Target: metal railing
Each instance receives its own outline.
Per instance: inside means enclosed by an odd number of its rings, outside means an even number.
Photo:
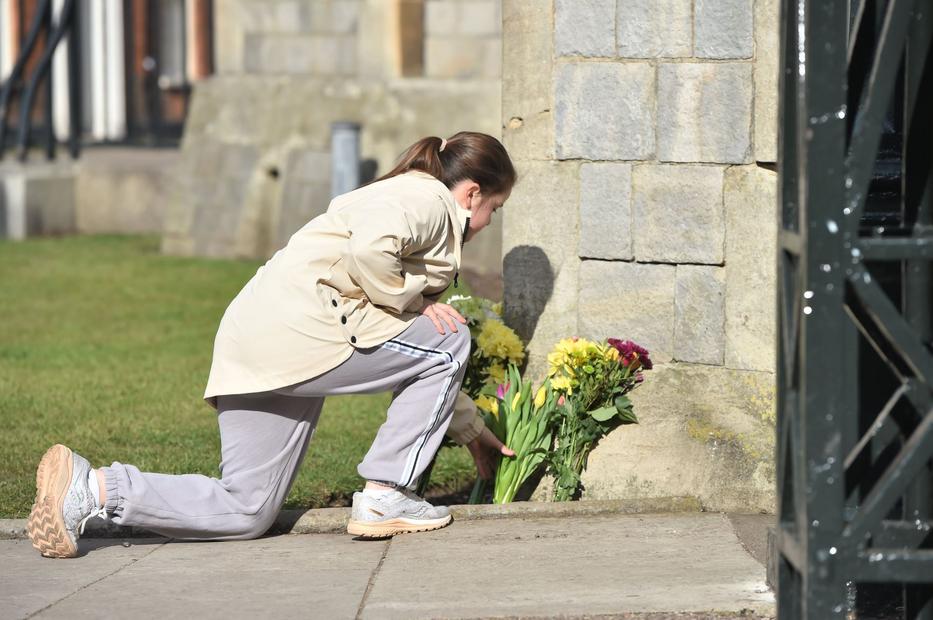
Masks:
[[[53,122],[51,66],[54,53],[64,38],[68,35],[68,90],[69,128],[68,149],[73,159],[78,157],[80,148],[79,136],[81,120],[80,110],[78,29],[75,25],[76,0],[65,0],[57,16],[53,15],[52,0],[40,0],[29,28],[28,33],[9,76],[0,89],[0,160],[8,147],[9,115],[15,109],[19,117],[15,147],[19,161],[26,161],[30,149],[33,130],[33,118],[39,105],[38,90],[44,86],[45,92],[43,109],[44,139],[45,154],[48,159],[54,159],[57,145]],[[27,74],[31,59],[42,37],[44,42],[39,59]]]
[[[930,620],[933,616],[933,336],[933,278],[933,45],[933,5],[927,0],[862,0],[850,29],[847,0],[811,2],[783,0],[781,23],[780,213],[777,472],[778,482],[777,584],[779,618],[904,618]]]

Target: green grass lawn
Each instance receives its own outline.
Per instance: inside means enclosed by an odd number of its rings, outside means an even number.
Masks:
[[[215,411],[202,401],[216,327],[227,304],[257,269],[259,262],[172,258],[159,255],[157,237],[96,236],[0,243],[0,517],[25,517],[34,498],[34,469],[43,452],[56,441],[68,445],[99,467],[115,460],[136,465],[144,471],[218,475],[219,445]],[[345,505],[362,482],[355,471],[385,415],[390,395],[329,398],[308,454],[285,506],[295,508]],[[465,448],[443,449],[431,479],[435,492],[459,490],[471,485],[476,472]]]

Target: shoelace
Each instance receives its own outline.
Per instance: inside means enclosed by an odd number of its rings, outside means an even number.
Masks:
[[[100,507],[82,519],[79,523],[79,535],[83,535],[87,521],[95,517],[99,517],[105,519],[107,518],[107,512],[104,507]]]

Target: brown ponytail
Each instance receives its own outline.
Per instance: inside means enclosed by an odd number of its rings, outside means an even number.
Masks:
[[[459,132],[445,141],[435,136],[423,138],[412,145],[403,153],[392,170],[377,180],[385,180],[412,170],[420,170],[433,176],[452,189],[459,181],[474,180],[485,194],[499,194],[510,190],[516,181],[516,173],[508,154],[499,140],[486,134],[475,132]]]

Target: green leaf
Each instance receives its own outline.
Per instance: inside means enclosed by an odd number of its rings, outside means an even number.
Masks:
[[[638,423],[638,420],[634,413],[633,409],[629,409],[620,413],[621,424],[629,424]]]
[[[632,404],[629,398],[623,395],[619,395],[614,400],[614,405],[618,412],[622,413],[627,410],[631,410]]]
[[[588,413],[594,420],[602,422],[610,419],[620,412],[614,407],[603,407],[589,412]]]

